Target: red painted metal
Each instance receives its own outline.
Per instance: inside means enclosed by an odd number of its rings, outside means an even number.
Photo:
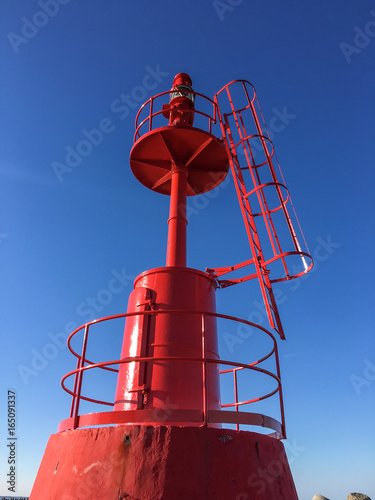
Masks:
[[[215,297],[216,283],[210,276],[203,272],[188,268],[166,267],[147,271],[139,276],[135,281],[135,288],[130,297],[128,312],[139,312],[141,305],[134,297],[140,296],[143,302],[143,291],[149,291],[152,300],[148,307],[153,313],[148,322],[138,318],[126,324],[121,359],[128,359],[138,355],[163,360],[146,368],[146,374],[143,380],[139,383],[138,371],[132,363],[120,365],[114,410],[139,409],[138,405],[134,398],[134,393],[141,385],[147,397],[147,403],[143,402],[143,408],[164,408],[167,403],[171,408],[188,409],[202,409],[202,367],[195,362],[188,363],[189,358],[199,358],[202,348],[202,318],[193,311],[215,312]],[[215,317],[206,317],[205,322],[205,341],[208,359],[219,360]],[[213,364],[207,370],[209,388],[208,406],[211,410],[220,408],[219,379],[218,367]],[[156,314],[167,309],[181,311],[177,314]],[[144,337],[144,351],[137,349]],[[172,358],[183,358],[186,362],[176,363]],[[183,309],[188,312],[182,314]]]
[[[106,425],[118,423],[148,423],[154,425],[169,424],[189,426],[215,426],[215,424],[229,424],[259,426],[270,429],[275,437],[285,438],[285,421],[279,363],[276,339],[273,334],[264,328],[249,321],[213,312],[194,310],[175,310],[157,309],[150,295],[144,292],[148,288],[136,286],[129,299],[129,309],[137,309],[135,311],[96,320],[77,329],[69,336],[68,347],[77,359],[80,367],[68,373],[62,380],[62,387],[71,395],[73,400],[80,399],[93,404],[93,410],[98,404],[114,407],[115,411],[98,413],[92,410],[89,414],[78,416],[78,423],[72,414],[59,424],[59,431],[94,425]],[[213,354],[212,346],[213,336],[212,329],[217,318],[238,325],[246,325],[253,328],[254,334],[266,335],[271,341],[271,349],[260,358],[246,363],[224,360]],[[88,331],[101,323],[117,320],[121,318],[126,318],[125,337],[129,343],[123,345],[123,354],[132,354],[117,360],[97,362],[81,359],[81,355],[72,348],[72,339],[80,333]],[[158,351],[156,356],[152,345],[148,351],[139,345],[137,331],[141,327],[145,338],[147,325],[153,325],[162,331],[167,325],[183,323],[188,317],[195,317],[196,321],[189,323],[196,330],[200,324],[200,345],[196,345],[194,357],[191,352],[191,346],[170,343]],[[78,378],[82,381],[85,373],[99,370],[121,373],[117,380],[125,381],[117,384],[115,403],[91,398],[75,392]],[[249,384],[248,377],[243,377],[242,382],[240,374],[261,374],[275,381],[275,388],[254,398],[238,399],[238,386],[244,395],[249,392],[253,384]],[[218,395],[218,369],[221,365],[220,377],[225,377],[229,374],[233,374],[234,382],[234,401],[218,406],[226,411],[219,411],[216,402]],[[246,411],[242,408],[278,395],[278,407],[275,412],[279,414],[280,423],[276,418],[255,412]],[[173,380],[164,379],[164,385],[158,383],[164,370],[173,377],[180,376],[180,392],[189,399],[180,404],[180,394],[174,390]],[[148,399],[153,390],[159,394],[170,390],[166,399]],[[274,372],[261,366],[268,360],[273,360]],[[75,380],[73,391],[66,386],[66,380],[73,376]],[[81,352],[86,352],[89,336],[84,334]],[[192,374],[195,378],[196,393],[190,392],[191,384],[189,379]],[[144,273],[139,278],[139,286],[148,274]],[[180,366],[180,373],[174,372],[176,365]],[[160,268],[170,273],[170,268]],[[149,378],[143,378],[145,373],[149,373]],[[189,269],[179,270],[188,273]],[[146,405],[143,399],[147,395]],[[157,366],[155,373],[153,366]]]
[[[76,368],[62,377],[62,386],[72,397],[70,416],[59,424],[59,434],[50,438],[30,499],[115,498],[136,498],[140,500],[207,498],[249,498],[298,500],[281,441],[286,436],[279,360],[275,336],[263,327],[242,319],[216,313],[215,302],[216,289],[258,277],[271,327],[284,336],[272,288],[274,282],[292,279],[305,273],[312,267],[308,250],[301,249],[290,210],[291,200],[284,183],[278,180],[272,163],[276,157],[259,118],[261,114],[255,93],[250,97],[251,84],[244,81],[231,82],[211,99],[192,90],[190,76],[180,72],[175,78],[171,89],[149,99],[137,113],[134,145],[130,154],[130,166],[136,178],[149,189],[170,196],[166,266],[146,271],[136,278],[126,313],[95,320],[76,329],[68,338],[68,348],[77,359]],[[223,181],[230,164],[252,253],[246,262],[205,272],[186,267],[186,199],[213,189]],[[219,358],[217,329],[224,321],[249,327],[269,340],[272,346],[259,358],[244,363]],[[90,354],[92,331],[102,325],[121,319],[125,320],[123,339],[120,359],[93,361]],[[108,399],[87,393],[87,378],[94,374],[114,378],[111,384],[105,383]],[[233,375],[233,397],[228,401],[220,401],[220,379],[224,382]],[[262,401],[277,401],[275,417],[251,410]],[[276,229],[278,215],[282,215],[292,245],[286,249],[284,239]],[[243,278],[222,280],[221,276],[250,265],[253,271]],[[279,464],[258,492],[252,478],[262,477],[271,464]],[[252,377],[262,376],[266,382],[258,394],[254,396]],[[237,106],[233,86],[238,84],[246,98]],[[259,427],[270,435],[240,431],[240,426]],[[215,137],[212,132],[218,116],[223,138]],[[90,470],[97,470],[99,481],[86,482]],[[81,350],[72,347],[72,340],[83,334]],[[296,270],[289,260],[297,257],[303,263],[302,269]],[[255,161],[256,152],[255,139],[259,139],[262,159]],[[247,118],[249,113],[255,130],[249,132]],[[218,105],[224,95],[229,107]],[[96,377],[94,388],[105,386]],[[269,248],[260,247],[266,236]],[[236,431],[220,428],[236,425]],[[89,406],[93,411],[80,413]],[[90,484],[84,493],[82,485]],[[82,429],[95,426],[100,429]],[[117,458],[111,461],[114,452]]]
[[[207,269],[216,279],[234,270],[249,265],[254,265],[254,272],[244,277],[235,279],[219,280],[219,284],[224,287],[239,283],[257,277],[259,281],[263,298],[271,328],[276,329],[283,340],[285,337],[271,283],[293,279],[307,273],[312,268],[313,264],[288,191],[272,144],[254,88],[251,83],[244,80],[235,80],[226,85],[216,94],[214,99],[218,106],[220,123],[230,161],[231,169],[250,246],[252,259],[237,265],[223,268]],[[296,226],[298,228],[306,249],[304,251],[297,236]],[[283,182],[279,182],[274,165],[275,161]],[[291,220],[294,215],[295,223]],[[289,249],[284,250],[287,244]]]
[[[174,79],[171,91],[169,105],[163,105],[163,116],[169,119],[169,125],[174,126],[185,125],[192,126],[194,119],[194,104],[195,98],[194,93],[191,87],[192,83],[190,76],[185,73],[179,73]]]
[[[171,170],[171,189],[170,212],[168,222],[169,228],[168,232],[167,249],[166,266],[186,267],[186,228],[187,224],[186,211],[186,202],[187,180],[188,171],[184,165],[177,165],[173,164]]]
[[[154,500],[248,500],[252,499],[281,500],[298,500],[282,441],[257,433],[222,429],[158,425],[123,425],[96,429],[79,429],[54,434],[50,438],[29,500],[101,500],[105,499]],[[48,494],[46,481],[48,477]]]
[[[171,185],[172,171],[176,166],[187,169],[187,183],[186,196],[192,196],[209,191],[221,183],[227,175],[229,165],[227,153],[221,141],[212,134],[212,127],[217,121],[217,106],[213,100],[189,88],[186,96],[176,96],[176,90],[173,86],[170,91],[161,93],[149,99],[140,109],[136,118],[136,130],[134,138],[134,145],[130,154],[130,165],[134,175],[140,182],[150,189],[163,194],[171,195]],[[196,119],[200,119],[200,128],[192,127],[192,118],[193,114]],[[165,98],[170,98],[170,104],[165,105]],[[169,126],[165,126],[165,118],[169,119]],[[175,119],[174,112],[179,114],[179,120]],[[174,111],[171,110],[172,103]]]

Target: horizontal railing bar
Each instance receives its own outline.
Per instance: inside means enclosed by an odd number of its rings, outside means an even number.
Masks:
[[[276,389],[269,393],[263,396],[250,400],[232,403],[221,405],[222,408],[232,407],[236,407],[249,404],[267,399],[275,394],[279,391],[279,384]]]
[[[169,361],[204,362],[219,364],[223,364],[231,366],[236,366],[237,368],[218,373],[228,373],[240,369],[248,369],[262,373],[275,379],[278,383],[278,387],[270,393],[259,397],[251,401],[240,402],[238,405],[248,404],[252,402],[264,400],[273,395],[278,391],[281,383],[280,379],[276,375],[269,371],[262,368],[257,368],[254,364],[250,365],[223,360],[218,360],[207,358],[173,357],[142,357],[133,357],[122,360],[117,360],[108,362],[104,362],[86,366],[74,370],[65,375],[61,381],[61,385],[64,390],[72,396],[76,398],[76,394],[68,389],[64,383],[67,378],[84,371],[96,368],[102,368],[107,365],[131,363],[132,362],[144,362]],[[81,395],[80,398],[90,402],[112,406],[114,406],[114,403],[96,400]],[[235,406],[237,404],[229,404],[227,405],[222,405],[222,407]]]
[[[176,314],[188,314],[205,315],[242,323],[253,327],[264,332],[272,339],[275,345],[276,341],[274,335],[265,328],[250,321],[228,315],[211,312],[202,311],[180,310],[150,310],[148,311],[140,311],[124,313],[116,315],[113,315],[97,319],[82,325],[73,331],[69,336],[67,340],[68,347],[70,351],[75,357],[79,357],[79,354],[75,352],[71,346],[71,340],[78,332],[82,330],[88,325],[90,326],[96,324],[103,323],[101,322],[112,320],[140,315]],[[304,252],[300,252],[307,256]]]
[[[123,360],[117,360],[99,363],[93,365],[89,365],[73,370],[64,376],[61,381],[61,385],[64,390],[71,395],[74,396],[76,395],[66,387],[64,383],[66,379],[75,374],[88,370],[101,367],[105,365],[122,364],[134,362],[146,362],[169,361],[201,362],[202,363],[206,362],[216,364],[221,364],[238,367],[242,369],[248,369],[260,372],[273,378],[280,384],[280,380],[276,375],[269,371],[252,365],[248,365],[231,361],[199,358],[179,357],[133,357],[131,358],[127,358]],[[100,401],[100,404],[111,404],[109,403]],[[82,395],[80,399],[86,399]],[[266,399],[263,396],[262,399]]]

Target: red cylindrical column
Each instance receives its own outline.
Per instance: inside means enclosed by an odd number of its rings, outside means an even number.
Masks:
[[[173,164],[172,168],[171,187],[170,210],[168,222],[168,230],[167,251],[166,266],[171,266],[186,267],[186,227],[187,223],[186,214],[186,202],[187,180],[187,171],[186,167]]]
[[[202,358],[202,314],[194,314],[195,311],[215,312],[215,297],[216,283],[209,275],[201,271],[188,268],[164,267],[144,272],[135,280],[135,287],[129,300],[128,312],[141,311],[145,307],[151,307],[156,313],[145,319],[142,315],[127,318],[121,359],[137,356],[156,358],[185,358],[185,360],[164,359],[163,361],[133,362],[121,365],[119,371],[114,410],[161,409],[165,411],[162,423],[169,422],[167,409],[192,410],[203,410],[204,400],[204,378],[202,361],[189,361],[189,358]],[[220,409],[219,366],[214,363],[207,363],[207,409]],[[204,328],[207,359],[219,360],[217,339],[216,318],[205,315]],[[156,312],[164,310],[173,312],[160,314]]]

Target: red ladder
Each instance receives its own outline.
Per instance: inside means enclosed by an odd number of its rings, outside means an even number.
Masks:
[[[258,278],[270,326],[278,332],[281,338],[285,337],[271,283],[293,279],[308,272],[313,264],[301,229],[278,163],[283,183],[279,182],[273,165],[274,149],[253,86],[248,82],[239,79],[228,84],[215,95],[214,99],[217,105],[220,124],[229,160],[237,194],[251,250],[252,258],[244,262],[229,267],[206,269],[210,274],[215,277],[222,288],[256,278]],[[283,251],[281,241],[275,227],[276,212],[282,213],[290,251]],[[233,279],[219,280],[220,276],[249,265],[254,265],[255,272],[244,277]],[[288,203],[292,207],[292,211],[307,251],[301,249],[288,207]],[[262,237],[268,236],[266,243],[269,255],[266,256],[261,244],[260,228],[264,231]],[[262,118],[266,135],[264,134],[259,120],[258,113]],[[255,156],[260,152],[263,157],[260,161],[256,161]],[[302,269],[296,269],[296,256]],[[286,261],[293,256],[293,266]],[[277,276],[273,268],[278,264]],[[236,99],[238,104],[233,104]],[[306,259],[310,259],[309,265]],[[250,98],[249,89],[252,94]]]

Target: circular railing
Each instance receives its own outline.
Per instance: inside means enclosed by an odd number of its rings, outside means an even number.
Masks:
[[[200,311],[153,310],[149,311],[135,312],[105,317],[82,325],[71,333],[68,339],[68,348],[77,359],[77,367],[65,375],[61,382],[63,389],[72,396],[71,409],[69,418],[60,422],[59,431],[91,426],[127,423],[137,423],[155,425],[170,423],[187,425],[234,424],[238,430],[240,425],[265,427],[273,431],[272,437],[285,438],[285,424],[277,345],[275,338],[272,333],[261,326],[249,321],[222,314]],[[84,375],[88,372],[94,370],[104,370],[116,373],[120,370],[116,366],[123,364],[136,362],[141,363],[155,363],[162,361],[171,361],[200,363],[202,367],[202,409],[182,410],[168,407],[162,408],[121,411],[97,412],[80,415],[79,410],[81,400],[97,405],[115,406],[113,402],[100,399],[95,399],[82,394],[82,384]],[[200,315],[202,319],[202,335],[201,356],[193,357],[132,357],[100,362],[89,360],[86,354],[89,338],[90,328],[100,323],[133,316],[148,315],[173,314],[191,314]],[[208,316],[244,324],[270,337],[272,348],[258,359],[248,363],[208,358],[206,353],[205,322]],[[231,403],[221,404],[222,410],[212,410],[208,408],[209,388],[206,375],[209,363],[221,366],[220,376],[233,373],[233,399]],[[272,379],[275,383],[274,388],[254,398],[239,399],[239,374],[246,372],[256,372]],[[281,417],[280,421],[267,415],[241,410],[247,405],[270,398],[278,393],[279,412]],[[83,337],[81,353],[76,352],[72,345],[72,340],[79,332],[83,332]],[[275,373],[258,365],[273,357],[275,364]],[[74,377],[73,389],[69,389],[66,384],[67,379]]]
[[[135,142],[143,135],[161,126],[159,122],[155,125],[155,118],[166,115],[165,114],[168,110],[169,103],[166,97],[176,92],[172,89],[158,94],[148,99],[141,107],[136,115],[134,141]],[[210,108],[210,112],[198,108],[197,101],[199,105],[199,101],[195,100],[195,108],[190,111],[196,116],[207,119],[207,127],[200,126],[201,130],[205,128],[212,134],[212,128],[217,122],[217,105],[212,99],[198,92],[190,91],[196,97],[200,97],[204,105]]]

